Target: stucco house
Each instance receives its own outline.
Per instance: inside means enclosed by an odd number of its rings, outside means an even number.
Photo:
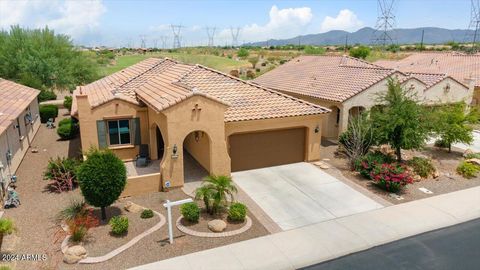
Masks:
[[[474,92],[471,104],[474,106],[480,106],[480,54],[468,54],[456,52],[426,52],[422,53],[414,53],[407,57],[397,61],[380,60],[373,63],[386,68],[393,68],[403,72],[413,72],[442,73],[447,74],[458,81],[468,84],[470,80],[474,80]]]
[[[415,91],[418,99],[425,104],[434,104],[464,101],[470,104],[473,92],[473,81],[463,82],[442,73],[433,73],[401,72],[395,69],[382,67],[368,62],[347,56],[324,55],[326,56],[300,56],[255,79],[254,83],[273,90],[279,91],[318,105],[328,108],[332,111],[323,122],[322,135],[328,138],[338,138],[339,134],[346,130],[350,117],[376,105],[378,94],[387,90],[387,83],[389,78],[396,77],[403,85]]]
[[[1,188],[0,193],[2,195],[11,178],[15,174],[34,137],[40,126],[39,109],[37,97],[41,91],[6,80],[0,78],[0,182]]]
[[[273,90],[264,88],[200,65],[187,65],[168,59],[150,58],[90,84],[75,89],[71,114],[79,120],[81,137],[82,149],[86,150],[90,147],[109,148],[125,161],[133,160],[139,152],[139,145],[147,145],[153,163],[158,162],[158,170],[147,175],[129,176],[124,196],[152,191],[158,191],[168,183],[173,187],[182,186],[193,163],[202,167],[209,174],[229,174],[234,171],[319,159],[322,118],[330,111],[323,107]]]

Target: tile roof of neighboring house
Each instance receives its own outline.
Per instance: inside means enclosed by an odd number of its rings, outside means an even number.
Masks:
[[[200,65],[186,65],[170,59],[164,59],[150,58],[88,85],[77,88],[74,95],[80,92],[87,94],[90,105],[94,107],[114,99],[120,99],[137,104],[142,102],[147,104],[157,111],[161,111],[193,95],[201,95],[224,104],[228,106],[225,116],[225,121],[239,121],[318,114],[329,112],[329,110],[320,106],[306,102],[272,90],[264,88]],[[73,114],[77,114],[76,98],[71,109]]]
[[[444,53],[415,53],[405,58],[397,61],[388,61],[384,60],[375,62],[375,64],[388,68],[394,68],[404,72],[433,73],[442,73],[452,77],[459,82],[464,83],[466,78],[476,79],[475,86],[480,86],[480,54]]]
[[[5,80],[0,78],[0,134],[4,132],[11,124],[12,120],[16,119],[22,114],[32,101],[36,99],[40,91],[11,81]]]
[[[343,102],[374,85],[384,79],[394,74],[403,82],[411,78],[415,78],[425,84],[426,88],[429,88],[447,77],[445,74],[419,73],[403,73],[394,69],[382,67],[368,62],[347,56],[324,55],[326,56],[300,56],[277,68],[255,79],[254,82],[260,85],[273,89],[336,102]]]
[[[385,68],[354,58],[348,56],[344,56],[324,55],[326,56],[300,56],[255,79],[254,82],[269,88],[337,102],[342,102],[366,89],[395,72],[394,70]]]

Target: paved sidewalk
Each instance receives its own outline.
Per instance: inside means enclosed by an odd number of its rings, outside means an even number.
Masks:
[[[137,270],[182,269],[292,269],[304,267],[414,235],[460,223],[480,217],[480,186],[464,190],[366,212],[323,222],[238,243],[186,255],[133,268]]]

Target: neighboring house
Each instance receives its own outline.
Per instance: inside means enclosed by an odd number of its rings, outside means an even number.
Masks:
[[[473,91],[473,83],[470,87],[445,74],[423,73],[403,73],[393,69],[385,68],[354,58],[346,56],[331,56],[302,56],[295,58],[271,71],[264,74],[254,80],[256,84],[285,93],[318,105],[328,108],[332,111],[323,122],[322,135],[329,138],[337,138],[341,132],[345,131],[348,125],[349,118],[371,108],[377,104],[378,93],[386,92],[388,78],[396,78],[405,86],[415,91],[419,100],[425,104],[433,104],[463,101],[470,103]]]
[[[462,83],[468,84],[470,80],[474,80],[474,86],[475,86],[473,98],[471,104],[476,106],[480,106],[480,54],[467,54],[455,52],[427,52],[425,53],[415,53],[403,59],[395,61],[382,60],[373,63],[388,68],[393,68],[403,72],[416,72],[439,73],[447,74]]]
[[[0,78],[0,178],[2,195],[11,178],[16,172],[23,158],[31,144],[34,137],[40,126],[39,109],[37,97],[41,91],[6,80]]]
[[[139,152],[139,145],[148,143],[151,159],[161,161],[158,173],[137,178],[130,177],[124,195],[160,190],[168,180],[174,186],[183,186],[190,156],[210,174],[229,174],[233,171],[243,170],[296,162],[318,160],[320,156],[320,145],[322,118],[329,110],[296,98],[246,82],[236,78],[200,65],[185,65],[169,59],[151,58],[85,86],[78,87],[75,91],[71,115],[79,119],[82,147],[83,151],[92,147],[109,148],[125,161],[133,160]]]

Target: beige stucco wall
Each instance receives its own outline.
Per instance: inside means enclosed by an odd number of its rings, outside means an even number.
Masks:
[[[210,171],[210,137],[205,133],[201,131],[197,132],[198,136],[198,142],[195,138],[195,132],[190,133],[184,140],[184,147],[201,165],[204,168],[208,171]]]
[[[36,98],[29,106],[34,124],[25,124],[25,115],[29,112],[27,107],[18,118],[19,120],[19,127],[22,135],[20,138],[16,127],[17,123],[16,118],[12,123],[0,136],[0,161],[3,165],[4,169],[0,171],[0,176],[4,179],[8,179],[8,175],[15,174],[26,153],[31,145],[35,135],[40,126],[39,109]],[[6,153],[10,149],[12,156],[11,164],[7,164]]]
[[[121,100],[114,100],[92,109],[91,108],[86,96],[77,96],[78,112],[79,112],[78,116],[80,128],[81,142],[83,151],[87,151],[91,147],[98,147],[97,120],[122,119],[140,118],[141,134],[141,144],[149,144],[148,119],[147,108],[138,106]],[[127,146],[123,146],[109,147],[116,155],[123,160],[132,160],[138,154],[139,146],[129,145]]]
[[[205,132],[204,139],[210,138],[208,162],[204,160],[206,157],[205,153],[201,154],[200,150],[205,148],[206,144],[194,148],[193,144],[198,142],[192,142],[187,139],[187,146],[195,153],[191,153],[199,157],[199,161],[208,166],[210,174],[223,175],[221,174],[230,175],[230,159],[228,155],[225,139],[225,131],[224,114],[227,106],[223,104],[202,96],[198,95],[189,98],[176,105],[158,113],[149,108],[149,119],[150,133],[152,135],[157,125],[161,130],[165,145],[165,153],[160,166],[162,174],[162,186],[166,181],[170,181],[172,187],[178,186],[182,186],[184,181],[183,159],[183,150],[185,138],[192,132],[197,131],[201,131]],[[156,140],[155,136],[151,136],[150,141],[152,147],[156,147]],[[177,155],[173,156],[173,149],[176,144],[177,150]],[[200,111],[194,110],[196,104]]]
[[[480,87],[475,87],[473,92],[473,96],[471,104],[473,106],[479,107],[480,105]]]
[[[228,136],[234,134],[281,129],[305,127],[306,129],[306,136],[305,140],[306,146],[306,154],[305,161],[312,161],[320,159],[320,148],[322,129],[322,121],[325,115],[314,115],[310,116],[289,117],[283,118],[235,122],[229,122],[225,124],[226,128],[225,134],[228,142]],[[318,133],[314,132],[318,126]]]
[[[134,196],[148,193],[157,192],[161,190],[160,183],[160,172],[158,173],[145,175],[128,177],[127,181],[126,186],[120,197]]]

